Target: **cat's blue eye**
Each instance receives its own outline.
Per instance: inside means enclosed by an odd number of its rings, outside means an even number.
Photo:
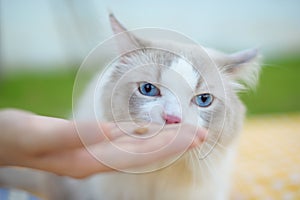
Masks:
[[[160,91],[157,87],[150,83],[140,83],[139,86],[139,88],[138,88],[141,94],[145,95],[146,96],[160,96]]]
[[[213,101],[213,97],[212,95],[208,93],[203,93],[205,94],[200,94],[194,97],[194,101],[198,106],[203,107],[207,107],[211,105]]]

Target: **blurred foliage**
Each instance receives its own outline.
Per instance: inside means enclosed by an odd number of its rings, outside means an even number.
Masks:
[[[74,79],[76,74],[75,70],[71,71],[62,70],[62,71],[41,72],[27,71],[20,71],[16,73],[3,77],[0,81],[0,108],[5,107],[11,107],[23,109],[31,111],[39,114],[60,117],[69,117],[71,113],[72,103],[72,92]]]
[[[72,89],[76,74],[76,70],[62,70],[58,71],[43,72],[21,71],[17,73],[13,73],[0,78],[0,108],[11,107],[19,108],[35,112],[39,114],[60,117],[67,117],[71,115],[72,101]],[[247,107],[249,115],[288,112],[300,112],[300,57],[296,58],[277,59],[266,61],[260,79],[259,85],[255,91],[249,91],[240,95]]]
[[[263,69],[260,78],[258,86],[255,91],[249,91],[240,95],[242,100],[246,105],[248,109],[248,115],[259,114],[284,113],[283,112],[300,112],[300,56],[293,56],[291,57],[287,57],[283,59],[278,59],[268,60],[264,62]]]

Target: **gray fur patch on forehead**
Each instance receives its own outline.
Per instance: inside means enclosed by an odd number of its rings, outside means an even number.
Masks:
[[[141,63],[139,64],[151,64],[153,63],[165,66],[169,66],[173,61],[177,59],[178,56],[175,54],[169,51],[161,49],[146,47],[148,48],[143,48],[135,50],[123,55],[121,59],[124,59],[124,61],[128,61],[129,63],[135,59]]]
[[[134,67],[136,67],[154,64],[158,67],[170,67],[172,63],[178,59],[178,56],[175,54],[166,50],[148,47],[144,47],[146,48],[142,48],[134,50],[120,56],[115,66],[115,68],[116,68],[112,74],[112,78],[116,79],[116,78],[120,77],[126,72]]]

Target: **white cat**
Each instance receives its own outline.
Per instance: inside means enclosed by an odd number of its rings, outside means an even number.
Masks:
[[[245,110],[236,93],[243,86],[255,86],[260,68],[257,50],[248,50],[229,55],[210,49],[203,49],[197,45],[181,44],[175,42],[164,42],[146,41],[128,32],[117,40],[120,54],[136,48],[127,54],[123,54],[104,76],[104,84],[100,87],[96,87],[98,76],[89,85],[74,112],[81,119],[92,119],[95,114],[101,119],[107,121],[132,119],[137,120],[152,121],[163,124],[180,123],[189,123],[209,129],[208,136],[204,144],[197,148],[186,152],[181,158],[171,165],[160,170],[142,174],[132,174],[119,172],[96,175],[85,180],[78,180],[51,175],[47,175],[44,181],[44,196],[52,200],[62,199],[79,200],[169,200],[228,199],[230,188],[230,172],[235,151],[236,141],[241,130],[244,117]],[[110,15],[111,26],[116,34],[126,31],[114,17]],[[92,105],[95,97],[97,103],[95,111]],[[113,107],[113,113],[109,108]]]

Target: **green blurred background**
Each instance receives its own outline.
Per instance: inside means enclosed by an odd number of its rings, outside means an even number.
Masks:
[[[300,15],[297,9],[300,5],[298,1],[290,0],[283,2],[264,1],[242,2],[236,0],[232,0],[223,5],[213,1],[209,3],[205,1],[189,1],[174,3],[167,1],[157,1],[150,2],[129,0],[126,4],[119,1],[45,1],[30,0],[26,1],[9,0],[1,0],[1,33],[0,108],[13,107],[32,111],[39,114],[60,117],[67,117],[71,115],[73,85],[77,70],[84,58],[93,47],[111,35],[107,17],[107,7],[112,8],[117,17],[130,28],[149,26],[163,27],[180,31],[202,44],[230,52],[261,44],[264,58],[260,81],[256,90],[240,93],[241,97],[247,106],[249,116],[265,114],[286,113],[296,113],[300,111]],[[168,4],[172,3],[172,8]]]
[[[16,72],[8,75],[0,79],[0,108],[11,107],[29,110],[40,114],[61,117],[67,117],[71,114],[73,84],[76,76],[76,69],[71,70],[55,70],[46,72],[38,72],[29,70]],[[267,63],[263,68],[258,87],[254,90],[246,91],[240,94],[241,97],[248,109],[248,115],[300,112],[300,94],[299,90],[300,84],[300,58],[291,57],[266,62]]]

